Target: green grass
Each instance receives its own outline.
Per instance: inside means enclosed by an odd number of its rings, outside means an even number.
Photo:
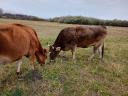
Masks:
[[[20,81],[17,77],[15,73],[16,71],[16,64],[14,63],[4,65],[0,65],[0,96],[96,96],[94,95],[98,94],[101,96],[128,96],[128,28],[126,27],[107,27],[108,31],[108,36],[105,41],[105,51],[104,62],[103,62],[97,57],[95,57],[92,61],[88,61],[88,59],[91,54],[92,49],[90,48],[83,49],[81,48],[77,49],[76,57],[77,59],[76,63],[74,65],[71,59],[71,52],[66,52],[66,61],[62,62],[61,63],[61,58],[57,58],[57,62],[49,64],[47,59],[47,61],[46,65],[42,67],[36,62],[36,71],[31,70],[31,66],[29,64],[29,60],[26,58],[24,58],[22,68],[21,66],[22,74],[22,78]],[[68,26],[74,26],[76,25],[62,24],[54,23],[38,21],[28,21],[20,20],[4,19],[0,19],[0,23],[2,24],[9,23],[20,23],[25,24],[29,26],[32,26],[37,32],[43,47],[44,47],[48,48],[47,43],[48,43],[52,44],[56,38],[61,29]],[[62,54],[61,52],[60,55]]]

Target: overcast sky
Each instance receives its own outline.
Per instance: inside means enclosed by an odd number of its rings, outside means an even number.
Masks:
[[[69,15],[76,16],[82,16],[93,17],[101,19],[115,19],[128,20],[128,0],[1,0],[0,4],[0,8],[3,8],[5,10],[17,13],[19,13],[36,16],[44,18],[56,17],[57,16],[65,16]]]

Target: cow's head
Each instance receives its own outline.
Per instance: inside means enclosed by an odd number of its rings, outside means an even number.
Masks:
[[[41,65],[45,64],[45,62],[47,58],[47,49],[42,49],[42,50],[37,52],[36,54],[37,60]]]
[[[49,54],[50,60],[50,61],[54,60],[54,62],[61,49],[61,47],[59,47],[49,46],[49,50],[50,56]]]

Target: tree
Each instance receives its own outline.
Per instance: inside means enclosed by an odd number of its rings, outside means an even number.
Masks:
[[[1,8],[0,8],[0,15],[1,17],[3,13],[3,9]]]

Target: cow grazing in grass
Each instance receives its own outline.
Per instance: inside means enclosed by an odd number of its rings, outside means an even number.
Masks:
[[[36,33],[35,30],[30,27],[20,24],[9,24],[7,25],[0,25],[0,64],[3,64],[12,62],[17,61],[18,66],[17,69],[17,74],[21,73],[20,72],[20,67],[22,63],[22,57],[25,56],[29,58],[30,60],[30,64],[32,64],[32,68],[34,69],[34,62],[36,58],[38,62],[42,64],[44,64],[47,57],[46,54],[46,49],[44,49],[41,47],[41,43],[40,43]]]
[[[52,46],[51,45],[49,49],[50,53],[50,60],[55,60],[55,59],[61,50],[64,51],[66,51],[71,50],[72,54],[73,60],[75,60],[75,56],[76,50],[77,47],[86,48],[90,46],[94,46],[94,48],[93,53],[94,53],[90,58],[90,59],[94,57],[95,53],[98,51],[100,55],[100,58],[103,58],[104,48],[104,38],[105,38],[107,34],[107,30],[105,26],[78,26],[74,27],[68,27],[63,29],[59,34],[57,38]]]

